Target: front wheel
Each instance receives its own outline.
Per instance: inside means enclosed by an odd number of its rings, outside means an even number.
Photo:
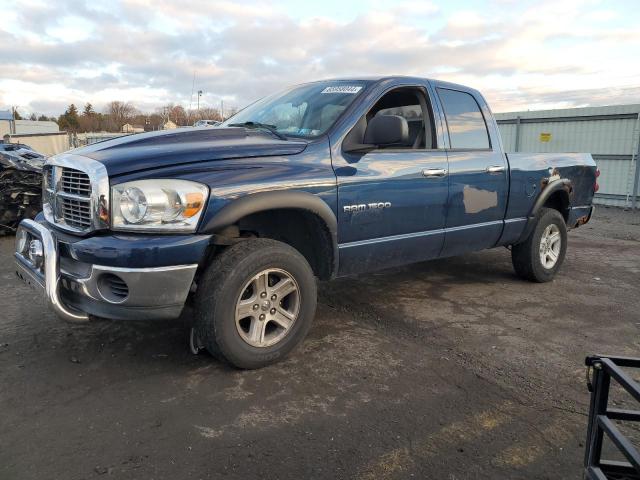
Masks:
[[[284,243],[268,239],[248,239],[230,247],[216,257],[204,273],[199,283],[195,298],[196,316],[195,327],[199,337],[207,349],[214,355],[240,368],[252,369],[262,367],[282,359],[303,340],[310,328],[315,313],[317,297],[315,276],[306,259],[295,249]]]
[[[546,282],[551,281],[563,263],[567,247],[567,229],[563,216],[556,209],[541,208],[536,217],[536,225],[527,239],[523,242],[512,247],[512,263],[517,275],[525,279],[536,282]]]

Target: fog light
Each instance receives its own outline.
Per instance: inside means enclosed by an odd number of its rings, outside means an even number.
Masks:
[[[29,246],[29,251],[28,255],[30,260],[35,267],[39,268],[42,266],[44,258],[43,246],[40,240],[35,239],[30,241]]]

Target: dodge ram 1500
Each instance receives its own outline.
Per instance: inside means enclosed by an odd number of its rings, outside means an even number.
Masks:
[[[497,125],[483,96],[472,88],[440,81],[405,77],[327,80],[295,86],[251,104],[218,127],[144,133],[113,139],[50,157],[43,172],[43,212],[34,220],[23,220],[17,233],[15,258],[18,276],[43,292],[53,311],[68,321],[83,322],[95,317],[130,320],[179,317],[186,303],[193,304],[192,348],[202,347],[239,368],[257,368],[279,360],[301,342],[309,330],[316,310],[316,281],[500,246],[510,247],[515,274],[537,283],[551,280],[562,265],[567,247],[567,231],[590,220],[598,172],[589,154],[504,154]]]

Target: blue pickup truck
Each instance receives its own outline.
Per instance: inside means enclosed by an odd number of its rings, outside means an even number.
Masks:
[[[239,368],[257,368],[279,360],[301,342],[309,330],[316,310],[316,281],[502,246],[510,248],[516,275],[535,282],[549,282],[561,267],[567,247],[567,230],[588,222],[599,171],[589,154],[504,154],[496,122],[480,92],[464,86],[422,78],[385,77],[381,78],[328,80],[298,85],[254,103],[216,128],[195,128],[131,135],[83,147],[49,158],[43,173],[43,212],[34,220],[23,220],[17,233],[15,257],[18,276],[42,292],[57,315],[71,322],[87,322],[92,316],[123,320],[178,318],[187,303],[193,306],[192,348],[202,347]]]

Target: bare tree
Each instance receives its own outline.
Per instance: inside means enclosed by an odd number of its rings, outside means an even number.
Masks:
[[[189,124],[190,117],[182,106],[171,103],[158,109],[158,113],[164,118],[165,122],[169,120],[173,122],[177,125],[184,126]]]
[[[221,116],[219,110],[215,108],[209,107],[201,107],[199,111],[192,111],[194,121],[199,120],[210,120],[221,121]]]
[[[129,102],[113,101],[107,105],[105,112],[109,119],[109,126],[112,131],[120,131],[123,125],[129,122],[129,121],[137,112],[136,108]]]

